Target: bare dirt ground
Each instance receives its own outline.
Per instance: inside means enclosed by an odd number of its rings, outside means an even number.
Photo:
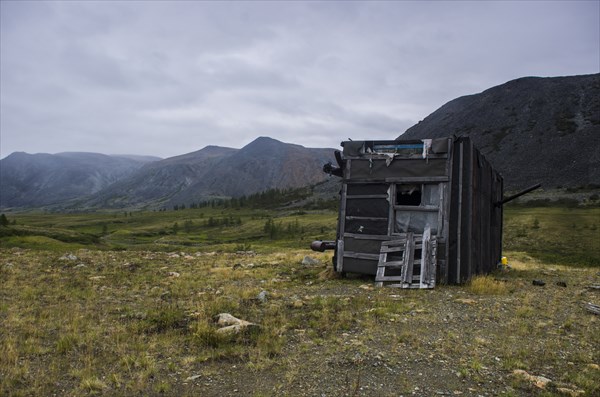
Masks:
[[[347,303],[352,312],[353,301],[361,300],[354,314],[353,326],[325,340],[312,337],[309,326],[294,329],[279,358],[268,368],[257,372],[245,370],[237,362],[228,366],[221,363],[206,367],[207,376],[198,379],[194,386],[208,395],[251,395],[346,396],[424,396],[447,395],[478,396],[519,395],[599,395],[600,369],[600,341],[597,317],[585,311],[581,304],[587,300],[598,300],[600,293],[587,289],[589,285],[600,283],[600,275],[590,271],[575,269],[526,270],[528,266],[519,266],[520,270],[513,270],[499,276],[511,292],[499,295],[477,295],[462,287],[441,286],[432,291],[386,289],[380,290],[373,288],[369,279],[358,279],[341,287],[334,282],[309,285],[287,290],[287,294],[302,296],[307,305],[292,310],[307,311],[315,297],[330,296]],[[552,380],[548,384],[527,378],[527,374]],[[532,285],[532,279],[543,279],[547,284],[542,287]],[[380,304],[385,300],[393,301],[394,305]],[[565,282],[567,287],[557,286],[556,282]],[[365,313],[376,313],[364,320]],[[525,375],[514,370],[525,370]]]

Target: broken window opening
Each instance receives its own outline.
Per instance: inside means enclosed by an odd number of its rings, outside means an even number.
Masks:
[[[396,205],[407,206],[420,206],[421,204],[422,193],[421,192],[421,186],[417,185],[398,185],[397,188],[396,201]]]

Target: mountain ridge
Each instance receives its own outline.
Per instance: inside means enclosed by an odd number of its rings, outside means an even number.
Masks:
[[[234,197],[255,193],[274,188],[289,188],[302,187],[323,181],[327,176],[320,171],[325,162],[333,160],[333,149],[306,148],[300,145],[285,143],[262,135],[240,149],[211,145],[192,152],[163,159],[156,159],[146,156],[124,155],[109,155],[85,152],[66,152],[54,154],[31,154],[16,152],[0,160],[0,208],[45,208],[53,210],[90,210],[106,208],[162,208],[217,198]],[[107,162],[113,162],[109,169],[119,169],[119,173],[106,171]],[[74,186],[71,181],[89,181]],[[136,165],[122,170],[119,165]],[[100,167],[95,167],[96,160],[102,163]]]
[[[47,208],[57,210],[92,210],[106,208],[140,208],[155,209],[219,198],[243,196],[274,188],[285,189],[317,184],[328,178],[320,169],[328,161],[335,162],[332,149],[310,148],[282,142],[260,135],[241,149],[209,145],[196,151],[163,159],[147,156],[68,152],[53,154],[15,152],[0,161],[0,208],[7,209]],[[477,147],[504,177],[506,191],[517,190],[538,182],[542,182],[544,189],[600,187],[600,74],[575,76],[518,78],[475,94],[462,96],[448,102],[402,134],[398,139],[420,139],[450,136],[470,136]],[[326,182],[321,189],[337,193],[336,183]]]
[[[600,74],[554,77],[523,77],[488,89],[476,94],[462,96],[450,101],[407,130],[397,139],[421,139],[448,136],[470,136],[477,147],[503,176],[506,190],[517,190],[536,182],[541,182],[545,188],[576,187],[600,184]]]
[[[321,172],[321,167],[325,162],[333,160],[333,149],[306,148],[300,145],[290,144],[266,137],[259,137],[240,149],[235,149],[211,146],[185,155],[177,156],[147,165],[128,178],[106,188],[84,205],[91,207],[149,206],[158,207],[166,207],[203,201],[220,197],[233,197],[260,192],[272,188],[290,188],[307,186],[324,180],[326,175]],[[155,170],[161,174],[156,178]],[[156,183],[159,179],[163,183]]]
[[[118,156],[112,156],[96,153],[74,152],[65,152],[56,154],[15,152],[0,161],[0,207],[34,208],[60,204],[80,197],[98,192],[107,186],[125,177],[148,162],[142,158],[134,159]]]

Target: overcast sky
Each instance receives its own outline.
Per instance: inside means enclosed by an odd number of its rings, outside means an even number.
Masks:
[[[0,158],[15,151],[55,153],[65,151],[84,151],[111,154],[140,154],[167,157],[195,151],[209,144],[240,148],[260,135],[310,147],[335,147],[344,139],[393,139],[453,98],[474,93],[522,76],[553,76],[598,73],[600,69],[599,1],[491,1],[302,2],[16,1],[1,1],[0,81]]]

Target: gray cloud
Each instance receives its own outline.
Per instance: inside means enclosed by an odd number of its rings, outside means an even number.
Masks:
[[[14,151],[41,152],[80,151],[144,154],[166,157],[197,150],[208,144],[241,147],[261,134],[311,147],[336,147],[345,138],[394,138],[446,102],[458,96],[472,94],[521,76],[558,76],[600,72],[599,3],[586,1],[454,2],[122,2],[33,2],[1,1],[0,146],[2,158]]]

